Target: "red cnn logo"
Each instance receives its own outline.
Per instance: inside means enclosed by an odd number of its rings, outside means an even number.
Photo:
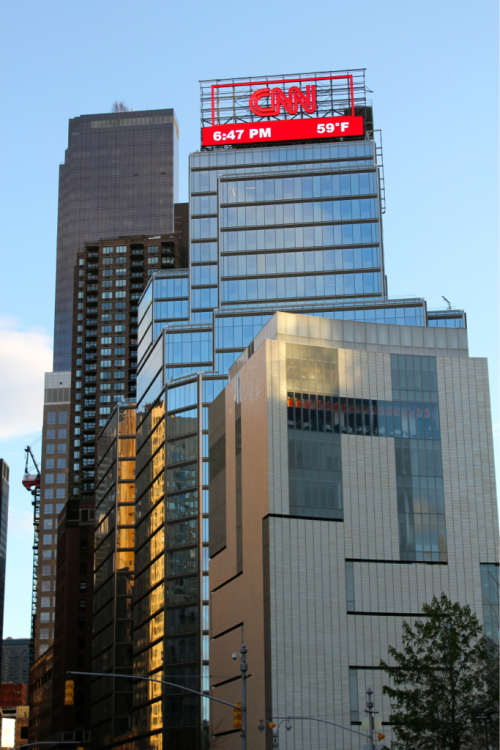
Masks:
[[[299,104],[307,113],[311,114],[315,112],[317,107],[316,102],[316,85],[306,85],[306,95],[297,86],[292,86],[289,90],[288,96],[279,88],[275,88],[271,89],[267,88],[259,89],[252,94],[249,100],[249,106],[252,112],[258,116],[264,117],[275,116],[279,115],[281,110],[281,104],[289,114],[294,115],[298,113]],[[270,106],[266,107],[259,106],[259,101],[269,96]]]

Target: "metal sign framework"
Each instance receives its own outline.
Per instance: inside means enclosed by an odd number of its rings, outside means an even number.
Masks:
[[[336,117],[353,112],[356,107],[365,107],[367,88],[365,82],[365,69],[348,70],[314,73],[255,77],[250,80],[241,78],[200,81],[201,105],[201,128],[239,122],[260,122],[272,120]],[[279,85],[286,93],[292,85],[304,84],[315,80],[317,107],[313,115],[303,111],[296,114],[283,113],[274,117],[261,117],[253,113],[249,106],[249,99],[254,92],[271,84]]]

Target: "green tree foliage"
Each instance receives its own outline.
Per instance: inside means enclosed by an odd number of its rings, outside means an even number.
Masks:
[[[483,750],[498,749],[498,647],[483,636],[483,630],[475,614],[471,612],[470,607],[451,602],[444,593],[438,600],[435,596],[430,604],[422,606],[423,617],[411,627],[407,622],[403,623],[403,651],[389,647],[391,666],[384,661],[379,664],[390,676],[391,685],[383,688],[384,694],[390,696],[392,704],[391,720],[395,737],[392,747],[398,750]]]

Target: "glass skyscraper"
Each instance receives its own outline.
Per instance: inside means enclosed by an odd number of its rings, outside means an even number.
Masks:
[[[353,109],[364,119],[365,136],[284,145],[220,147],[202,150],[190,155],[190,273],[177,272],[178,279],[159,272],[148,285],[139,304],[138,323],[136,514],[134,613],[134,669],[137,674],[170,675],[173,682],[208,692],[209,668],[208,484],[214,470],[208,450],[208,406],[226,385],[229,368],[277,310],[326,318],[409,326],[466,327],[463,311],[431,313],[423,298],[388,299],[385,273],[382,218],[385,208],[381,148],[372,124],[372,111],[366,100],[363,71],[354,71]],[[137,738],[130,748],[186,747],[200,742],[209,718],[208,702],[169,687],[164,693],[145,683],[137,688],[134,700],[134,725]],[[211,85],[234,87],[244,84],[217,81],[202,83],[202,123]]]

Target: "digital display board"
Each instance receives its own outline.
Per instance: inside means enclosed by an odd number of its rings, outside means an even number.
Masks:
[[[339,138],[364,135],[364,121],[362,116],[355,114],[353,76],[349,74],[265,81],[264,86],[262,80],[225,83],[213,83],[211,87],[211,124],[202,126],[202,147],[218,147],[229,145]],[[341,105],[334,103],[334,96],[339,97],[338,88],[342,87],[343,97]],[[232,96],[234,117],[230,117],[230,104]],[[325,106],[329,95],[332,102]],[[334,116],[325,117],[327,113]]]

